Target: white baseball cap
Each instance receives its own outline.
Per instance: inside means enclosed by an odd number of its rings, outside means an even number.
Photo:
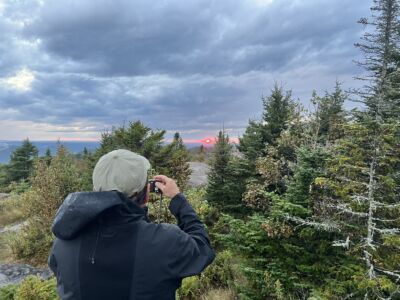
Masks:
[[[92,178],[93,180],[93,187],[94,191],[107,191],[116,190],[124,194],[128,197],[130,197],[139,192],[143,189],[147,182],[148,171],[150,168],[150,162],[144,157],[128,150],[119,149],[110,152],[102,156],[97,163],[94,169]]]

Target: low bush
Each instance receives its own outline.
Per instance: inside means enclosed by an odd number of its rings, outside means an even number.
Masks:
[[[239,279],[240,275],[237,270],[238,261],[237,260],[230,251],[222,251],[216,255],[214,262],[200,275],[186,278],[183,280],[182,285],[178,292],[179,299],[184,300],[205,299],[204,296],[209,290],[230,290],[233,294],[234,288],[234,282]]]
[[[27,223],[18,234],[9,240],[9,244],[16,259],[36,265],[45,265],[53,238],[50,228],[57,210],[67,195],[72,192],[81,191],[83,186],[83,182],[73,160],[64,147],[60,146],[56,156],[52,159],[50,164],[44,161],[37,161],[34,171],[34,175],[31,179],[32,187],[27,191],[21,195],[22,210],[28,221]]]
[[[0,299],[3,300],[56,300],[60,299],[57,294],[56,286],[56,282],[55,278],[47,280],[43,280],[37,276],[28,276],[21,284],[17,285],[9,285],[4,287],[0,289]]]

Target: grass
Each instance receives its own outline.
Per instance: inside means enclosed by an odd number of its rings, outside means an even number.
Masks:
[[[24,219],[24,215],[22,211],[21,204],[21,203],[18,196],[11,196],[11,197],[1,200],[0,201],[0,227],[2,227],[20,222]]]
[[[9,236],[16,233],[2,233],[4,234],[0,234],[0,263],[8,263],[12,261],[12,256],[13,258],[12,251],[9,245],[8,240],[11,237]]]
[[[0,228],[11,225],[16,224],[23,221],[24,215],[21,208],[21,204],[20,200],[18,196],[12,196],[5,199],[0,200]],[[0,262],[8,262],[12,256],[12,252],[10,247],[8,244],[8,240],[10,235],[14,234],[16,233],[6,232],[4,233],[0,233]]]
[[[203,296],[202,295],[201,300],[233,300],[238,299],[234,292],[232,290],[228,289],[214,289],[207,292],[208,293]]]

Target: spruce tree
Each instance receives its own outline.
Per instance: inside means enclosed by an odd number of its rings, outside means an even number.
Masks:
[[[21,180],[26,179],[30,176],[33,169],[34,159],[38,157],[38,151],[37,147],[30,142],[28,138],[23,140],[22,144],[13,151],[10,158],[10,162],[7,168],[7,182],[17,181]]]
[[[242,195],[245,189],[243,175],[246,171],[241,160],[232,155],[233,146],[229,141],[229,136],[223,131],[219,131],[210,161],[210,165],[211,169],[208,175],[208,184],[206,190],[207,192],[206,197],[210,204],[223,212],[237,215],[241,215],[247,212],[247,210],[242,201]]]
[[[351,124],[346,127],[345,136],[335,148],[333,158],[330,162],[327,175],[316,180],[324,192],[323,197],[324,203],[320,206],[324,208],[325,219],[333,221],[339,225],[342,235],[342,239],[335,242],[333,246],[339,246],[349,250],[364,266],[364,274],[360,274],[356,279],[358,283],[358,289],[354,294],[367,299],[383,298],[388,299],[397,299],[400,295],[400,278],[398,248],[400,244],[400,206],[399,202],[400,194],[400,181],[399,177],[400,163],[400,124],[389,123],[378,126],[374,117],[365,116],[362,123]]]
[[[46,163],[49,166],[51,162],[52,158],[51,152],[50,148],[47,148],[45,153],[45,157],[44,155],[43,159]]]
[[[208,176],[207,195],[207,199],[210,203],[218,208],[222,209],[224,208],[229,197],[230,192],[227,188],[226,184],[229,177],[230,177],[229,162],[232,156],[232,146],[229,142],[229,136],[223,131],[219,131],[213,151],[211,161],[211,168],[210,172]]]
[[[289,125],[288,123],[294,108],[294,104],[291,98],[291,91],[284,92],[282,87],[275,84],[274,88],[273,88],[269,97],[263,99],[264,112],[263,113],[263,121],[264,127],[262,131],[264,144],[270,145],[271,144],[273,145],[279,137],[283,131],[287,129]]]
[[[275,144],[282,132],[288,128],[291,117],[294,111],[295,106],[293,101],[291,98],[291,91],[284,92],[282,87],[275,84],[269,97],[262,97],[263,107],[263,112],[262,121],[258,122],[254,120],[250,120],[245,132],[241,138],[239,138],[239,150],[248,161],[249,165],[254,169],[254,163],[256,159],[264,154],[267,146]]]
[[[313,123],[317,141],[323,143],[332,143],[343,136],[342,126],[346,121],[346,113],[344,110],[343,106],[347,96],[342,89],[340,83],[336,82],[335,90],[331,93],[327,91],[323,97],[319,97],[314,91],[312,101],[316,109],[314,121]]]
[[[178,185],[181,189],[185,189],[187,185],[191,171],[189,163],[189,153],[186,146],[184,144],[180,134],[176,132],[173,139],[172,143],[166,147],[168,148],[169,157],[164,157],[167,163],[166,168],[166,174],[170,176],[176,180]]]
[[[400,6],[398,0],[374,0],[374,4],[371,9],[372,13],[371,20],[363,18],[358,22],[366,26],[372,26],[372,32],[366,32],[362,38],[361,42],[355,44],[364,55],[364,60],[357,63],[367,71],[367,75],[359,78],[365,83],[363,89],[356,92],[361,96],[361,100],[367,107],[370,114],[382,118],[393,118],[398,119],[400,116],[399,80],[399,68],[398,70],[400,54],[399,48],[400,38]]]

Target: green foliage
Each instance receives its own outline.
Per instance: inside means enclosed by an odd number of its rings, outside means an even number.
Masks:
[[[58,300],[59,298],[57,294],[56,286],[56,282],[55,278],[47,280],[43,280],[36,276],[31,275],[26,278],[23,282],[18,285],[10,285],[0,288],[0,299],[5,300]]]
[[[171,214],[168,208],[170,201],[169,199],[164,198],[160,209],[160,199],[159,195],[155,194],[151,194],[150,203],[148,203],[148,213],[150,220],[154,221],[158,221],[159,214],[161,211],[160,218],[160,222],[169,223],[175,223],[176,221],[175,217]],[[194,209],[198,215],[200,219],[204,221],[208,216],[211,210],[208,202],[206,201],[205,196],[206,193],[205,188],[190,188],[185,191],[185,195],[188,201]]]
[[[22,142],[22,145],[16,148],[11,155],[9,164],[7,167],[7,182],[18,181],[24,179],[28,179],[33,169],[34,160],[38,155],[38,149],[27,139]]]
[[[149,160],[153,169],[158,173],[164,174],[177,180],[179,187],[183,190],[185,189],[190,175],[189,160],[189,153],[178,132],[175,134],[172,143],[165,145],[163,144],[164,140],[165,130],[153,130],[139,121],[135,121],[118,128],[113,128],[111,132],[103,133],[99,148],[93,155],[87,154],[85,157],[88,167],[86,168],[87,172],[85,176],[87,182],[85,186],[89,186],[89,181],[95,165],[101,156],[111,151],[119,149],[124,149],[129,150],[144,156]]]
[[[270,96],[262,99],[264,108],[263,117],[264,124],[263,133],[263,139],[265,145],[270,144],[274,144],[276,140],[280,137],[281,133],[289,127],[289,123],[288,123],[292,116],[295,105],[291,98],[291,91],[284,92],[282,86],[275,85]]]
[[[229,136],[220,130],[212,155],[211,162],[211,169],[208,176],[207,195],[207,199],[211,204],[221,211],[226,212],[239,214],[245,212],[245,207],[241,200],[241,196],[245,190],[244,181],[244,175],[247,169],[242,164],[242,160],[232,156],[232,146],[229,141]]]
[[[24,216],[22,209],[23,204],[19,197],[15,195],[12,196],[7,198],[0,201],[0,227],[1,227],[15,223],[22,220]]]
[[[0,288],[0,299],[5,300],[14,300],[19,286],[11,284],[13,285],[8,285]]]
[[[320,98],[314,91],[311,101],[315,108],[315,118],[311,125],[318,141],[322,143],[332,142],[344,136],[343,135],[342,125],[346,122],[346,114],[344,110],[343,105],[348,96],[343,91],[339,82],[336,82],[335,91],[332,93],[326,92],[324,96]]]
[[[32,188],[23,194],[21,196],[22,209],[28,221],[27,225],[23,227],[19,234],[10,239],[10,246],[16,258],[35,264],[42,264],[46,263],[49,250],[53,239],[50,228],[57,210],[65,198],[69,193],[82,190],[83,183],[80,175],[73,161],[64,146],[59,146],[57,154],[52,160],[49,167],[45,161],[38,161],[35,167],[35,175],[31,178]]]
[[[238,276],[236,268],[237,268],[237,260],[230,251],[224,251],[217,254],[216,258],[212,264],[200,275],[186,278],[182,281],[182,286],[177,292],[179,299],[192,300],[199,299],[208,291],[212,289],[225,289],[234,288],[235,277]]]
[[[317,181],[323,192],[323,200],[328,208],[325,212],[325,218],[334,221],[342,227],[343,239],[347,236],[351,243],[352,254],[365,264],[365,275],[358,278],[361,284],[359,290],[372,296],[383,295],[387,297],[396,290],[395,283],[398,277],[388,274],[393,270],[397,270],[400,263],[400,257],[397,246],[400,208],[398,201],[400,193],[400,182],[398,172],[400,168],[400,123],[381,124],[369,117],[365,116],[362,123],[351,124],[345,127],[345,137],[333,148],[333,157],[328,164],[328,172]]]
[[[158,168],[158,173],[166,174],[172,178],[176,180],[177,183],[181,190],[185,190],[189,177],[191,173],[190,167],[188,162],[189,160],[189,153],[186,147],[183,143],[183,141],[179,134],[180,133],[175,133],[173,141],[169,144],[163,147],[161,154],[165,161],[163,166]]]

